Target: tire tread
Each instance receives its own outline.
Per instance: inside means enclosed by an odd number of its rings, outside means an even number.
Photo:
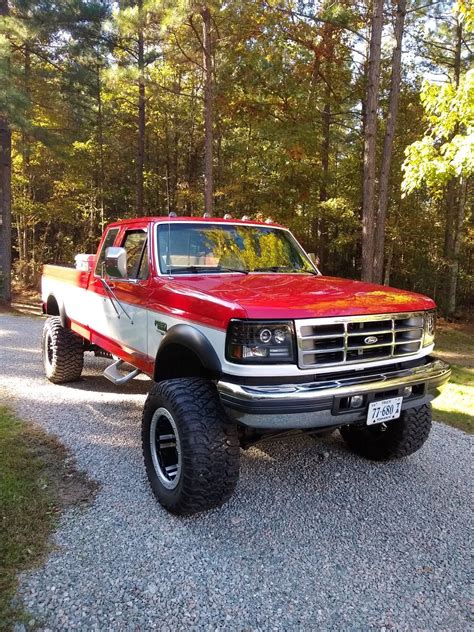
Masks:
[[[340,429],[341,435],[355,453],[373,460],[389,460],[402,458],[410,455],[419,450],[428,438],[432,425],[432,413],[430,404],[426,404],[403,412],[401,418],[390,423],[386,431],[377,435],[373,433],[371,428],[364,427],[350,426]]]
[[[83,339],[69,329],[62,326],[61,321],[59,317],[54,316],[48,318],[45,323],[43,331],[42,346],[42,352],[46,375],[50,381],[57,384],[70,382],[78,380],[82,374],[84,358],[83,345]],[[45,355],[45,342],[47,333],[50,333],[53,346],[53,358],[51,364],[47,366]]]
[[[240,447],[236,426],[228,419],[220,401],[215,384],[202,378],[181,378],[161,382],[153,386],[146,401],[143,413],[142,434],[142,446],[148,478],[159,501],[170,511],[181,515],[195,513],[218,507],[227,501],[234,491],[238,480]],[[156,475],[148,450],[148,428],[153,413],[159,405],[170,406],[174,419],[178,418],[183,464],[182,474],[183,479],[178,499],[167,500],[157,493]]]

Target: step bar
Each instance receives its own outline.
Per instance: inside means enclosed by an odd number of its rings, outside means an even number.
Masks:
[[[124,361],[119,359],[115,362],[107,367],[104,371],[104,376],[111,382],[117,386],[121,386],[127,383],[133,379],[142,372],[138,369],[135,369],[126,374],[122,373],[119,369],[125,364]]]

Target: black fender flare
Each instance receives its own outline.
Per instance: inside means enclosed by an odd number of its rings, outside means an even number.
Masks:
[[[53,293],[49,294],[46,302],[43,308],[45,314],[50,315],[55,315],[59,316],[61,321],[61,325],[66,328],[69,327],[69,320],[66,314],[65,306],[63,302],[57,299],[57,298]],[[48,304],[51,299],[55,301],[55,302],[58,307],[58,313],[51,313],[48,309]]]
[[[157,378],[158,369],[160,358],[164,356],[166,349],[171,345],[178,345],[187,349],[195,354],[212,379],[220,376],[222,372],[221,364],[215,350],[211,343],[202,332],[191,325],[182,323],[173,326],[168,330],[161,342],[158,349],[155,363],[154,378]]]

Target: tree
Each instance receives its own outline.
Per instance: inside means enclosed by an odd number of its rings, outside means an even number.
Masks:
[[[213,78],[212,55],[211,14],[209,7],[204,4],[201,9],[201,15],[203,23],[203,38],[202,42],[204,75],[204,133],[205,137],[204,148],[204,189],[205,211],[212,216],[214,211],[214,191],[213,168],[213,125],[214,121],[213,112]]]
[[[464,74],[462,47],[467,40],[469,29],[464,32],[462,14],[457,13],[453,26],[454,42],[450,64],[452,71],[450,81],[440,84],[425,80],[421,92],[421,99],[425,114],[426,127],[423,137],[406,148],[406,159],[403,167],[404,173],[403,188],[406,195],[425,186],[437,198],[444,200],[445,210],[444,258],[447,266],[447,289],[443,307],[446,315],[451,316],[456,311],[456,299],[460,257],[462,246],[467,192],[474,169],[474,70],[469,70]]]
[[[362,212],[362,279],[368,281],[373,280],[373,269],[375,249],[375,192],[376,156],[376,139],[380,75],[381,43],[383,20],[383,0],[373,0],[369,57],[368,61],[367,84],[366,111],[364,125],[363,189]]]
[[[394,31],[395,45],[392,55],[390,93],[385,134],[381,161],[377,211],[375,216],[374,255],[372,280],[381,284],[383,278],[385,243],[386,220],[389,197],[389,182],[395,130],[399,106],[401,75],[401,67],[402,45],[406,12],[406,0],[398,0],[397,4]]]
[[[445,311],[447,315],[452,315],[456,308],[456,291],[465,215],[466,194],[470,180],[474,172],[474,70],[471,70],[455,84],[440,85],[425,81],[421,94],[427,125],[424,137],[406,148],[406,160],[403,166],[404,172],[403,187],[406,195],[425,186],[436,196],[443,197],[448,205],[446,221],[445,254],[448,266],[448,284],[446,296]]]
[[[0,289],[3,300],[8,303],[11,301],[11,187],[11,132],[10,125],[5,109],[1,107],[0,112],[0,244],[1,248],[0,259]],[[8,48],[2,56],[2,75],[8,87],[9,63]],[[8,0],[0,0],[0,19],[4,25],[5,20],[9,15]]]
[[[363,146],[375,145],[366,128],[377,96],[378,121],[375,147],[373,207],[374,254],[369,267],[383,263],[382,240],[386,237],[385,280],[412,290],[429,293],[442,303],[448,265],[459,243],[457,294],[459,305],[467,305],[473,282],[474,243],[465,220],[460,242],[453,239],[461,202],[467,219],[472,209],[472,179],[455,176],[436,189],[423,184],[403,199],[400,190],[405,147],[423,139],[431,123],[418,100],[423,73],[453,82],[457,58],[461,86],[469,63],[468,2],[463,3],[461,56],[455,57],[457,34],[449,0],[429,5],[422,0],[410,1],[403,29],[403,0],[386,2],[380,70],[370,77],[379,82],[378,93],[369,82],[365,45],[371,43],[367,25],[373,3],[347,0],[229,0],[223,3],[218,0],[70,0],[66,3],[46,3],[42,0],[9,0],[10,15],[2,31],[9,43],[0,56],[0,112],[7,117],[12,135],[12,170],[13,278],[34,287],[43,262],[71,262],[78,251],[95,250],[102,223],[138,214],[141,199],[144,213],[194,215],[214,207],[215,215],[270,217],[290,227],[307,250],[318,254],[325,274],[360,277],[360,216],[363,193]],[[403,32],[404,57],[397,44],[392,52],[386,44],[400,41]],[[398,124],[394,126],[398,82],[400,90]],[[399,9],[390,25],[388,8]],[[384,197],[388,201],[384,228]],[[372,105],[366,103],[370,86]]]

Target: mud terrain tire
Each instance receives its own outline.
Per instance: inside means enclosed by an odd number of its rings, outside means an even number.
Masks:
[[[419,450],[428,438],[432,424],[431,404],[426,404],[415,408],[404,411],[399,419],[388,422],[385,430],[382,424],[368,427],[347,426],[340,429],[340,433],[352,451],[366,458],[379,461],[397,459],[410,455]]]
[[[161,382],[153,386],[145,403],[142,420],[142,446],[146,470],[154,495],[169,512],[180,515],[196,513],[217,507],[228,501],[238,481],[240,449],[236,425],[228,419],[220,401],[215,385],[210,381],[200,378],[179,378]]]
[[[43,328],[42,341],[42,358],[46,377],[52,382],[57,384],[74,381],[79,379],[82,373],[84,356],[83,345],[83,339],[70,330],[62,326],[59,317],[54,316],[47,319]]]

